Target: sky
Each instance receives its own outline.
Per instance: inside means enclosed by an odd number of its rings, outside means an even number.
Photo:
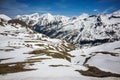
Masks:
[[[115,11],[120,10],[120,0],[0,0],[0,13],[6,14],[7,15],[11,17],[15,17],[16,15],[20,15],[36,13],[42,14],[46,13],[50,13],[54,15],[58,15],[73,16],[78,16],[84,13],[90,14],[107,13],[111,13]]]

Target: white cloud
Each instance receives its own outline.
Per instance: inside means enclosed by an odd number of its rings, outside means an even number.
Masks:
[[[99,10],[95,9],[93,11],[97,12]]]
[[[97,14],[100,13],[98,9],[94,9],[93,11],[97,13]]]

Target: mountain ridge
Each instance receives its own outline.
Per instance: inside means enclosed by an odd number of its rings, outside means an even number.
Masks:
[[[45,14],[41,14],[41,15],[37,13],[32,14],[28,15],[17,16],[15,19],[18,19],[23,21],[27,24],[32,26],[32,29],[38,32],[46,35],[52,38],[64,39],[69,42],[75,44],[79,45],[80,46],[92,46],[102,44],[107,42],[111,42],[115,41],[120,40],[120,10],[117,11],[110,14],[105,14],[89,15],[85,13],[77,17],[72,17],[72,18],[64,16],[58,15],[53,15],[49,13]]]
[[[95,45],[102,44],[108,42],[115,41],[120,39],[120,38],[119,34],[120,35],[119,31],[120,33],[120,27],[119,29],[120,23],[120,10],[117,11],[110,14],[103,14],[91,15],[85,14],[85,13],[77,17],[68,18],[66,21],[62,20],[58,20],[57,22],[57,20],[49,22],[45,20],[39,20],[37,24],[33,25],[33,29],[48,36],[52,38],[60,38],[58,39],[62,38],[69,42],[80,45],[90,46]],[[44,24],[41,23],[44,22]]]

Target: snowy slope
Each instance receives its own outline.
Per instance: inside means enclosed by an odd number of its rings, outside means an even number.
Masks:
[[[111,72],[115,73],[119,73],[120,75],[120,69],[119,71],[120,63],[120,41],[115,41],[117,42],[110,43],[106,43],[102,45],[97,46],[89,48],[85,48],[76,50],[70,52],[70,54],[77,56],[72,59],[73,63],[78,63],[80,65],[85,65],[87,64],[91,66],[95,66],[102,70]],[[88,57],[88,59],[85,63],[85,61]]]
[[[70,44],[62,40],[56,39],[52,39],[42,34],[37,33],[28,28],[17,23],[17,25],[13,23],[5,24],[3,25],[5,26],[0,26],[0,69],[0,80],[14,80],[18,79],[19,80],[24,79],[28,80],[33,79],[45,79],[49,78],[54,79],[60,77],[60,78],[65,77],[66,79],[70,79],[70,78],[74,79],[80,76],[79,75],[77,72],[76,73],[72,67],[69,68],[65,67],[66,65],[68,66],[71,64],[69,58],[70,60],[71,54],[70,56],[67,52],[72,50],[75,49],[71,47]],[[49,65],[62,65],[58,68],[55,68]],[[29,69],[28,70],[28,72],[20,71],[19,70],[21,70],[21,68],[25,69]],[[30,72],[29,71],[32,67],[32,69],[37,69]],[[55,75],[56,73],[56,76],[51,77],[51,75]],[[35,51],[40,51],[38,52],[34,53]],[[10,70],[10,69],[15,69],[11,71]],[[5,72],[4,70],[7,68],[7,69]],[[72,75],[76,75],[77,76],[72,76]],[[17,69],[17,67],[18,68],[18,72]],[[3,66],[6,65],[5,67]],[[65,72],[62,71],[64,70]],[[41,73],[43,74],[38,74]],[[63,64],[63,68],[62,66]],[[13,73],[14,71],[14,75]]]
[[[3,14],[0,14],[0,19],[2,19],[6,21],[10,20],[11,18]]]
[[[88,67],[84,66],[87,64],[91,66],[94,66],[104,71],[108,71],[112,73],[120,74],[119,68],[120,66],[119,61],[120,63],[120,53],[119,55],[120,49],[120,41],[115,42],[111,43],[107,43],[102,45],[89,48],[86,48],[75,50],[75,46],[66,42],[66,41],[58,39],[52,39],[47,36],[46,35],[35,32],[26,26],[23,26],[15,21],[15,24],[14,22],[10,23],[3,23],[4,26],[0,25],[0,80],[17,80],[15,79],[22,80],[62,80],[60,79],[67,80],[119,80],[120,78],[118,77],[113,76],[113,77],[110,76],[102,78],[98,77],[86,76],[74,70],[88,70]],[[102,55],[103,51],[109,52],[109,54],[103,54]],[[85,60],[89,57],[91,57],[86,63]],[[113,66],[106,66],[108,65],[115,65]],[[87,14],[83,16],[87,17]],[[111,56],[114,55],[116,56]]]
[[[35,50],[39,49],[44,50],[48,49],[49,52],[53,52],[62,54],[62,52],[69,51],[74,49],[74,47],[68,47],[72,44],[70,44],[62,40],[56,39],[52,39],[43,34],[38,34],[40,33],[35,32],[28,27],[24,26],[20,25],[22,24],[17,23],[17,25],[14,23],[8,23],[6,24],[5,22],[4,26],[1,26],[0,24],[0,51],[3,53],[7,53],[7,49],[9,53],[9,49],[11,51],[13,51],[13,53],[19,52],[19,50],[17,50],[17,48],[21,50],[23,50],[23,51],[21,51],[20,54],[22,53],[22,55],[24,50],[29,49],[25,52],[29,51],[29,52]],[[6,58],[8,56],[4,55],[6,56],[1,56],[1,58],[5,58],[4,57]],[[14,60],[14,59],[11,61],[16,61],[18,60]],[[12,55],[11,56],[12,58]]]

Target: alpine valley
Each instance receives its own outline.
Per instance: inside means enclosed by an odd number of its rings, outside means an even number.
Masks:
[[[104,14],[90,15],[85,13],[79,16],[71,17],[64,16],[60,15],[53,15],[49,13],[45,14],[40,14],[36,13],[28,15],[17,15],[15,18],[11,18],[4,14],[0,14],[0,80],[120,80],[120,10],[117,11],[109,14]]]

